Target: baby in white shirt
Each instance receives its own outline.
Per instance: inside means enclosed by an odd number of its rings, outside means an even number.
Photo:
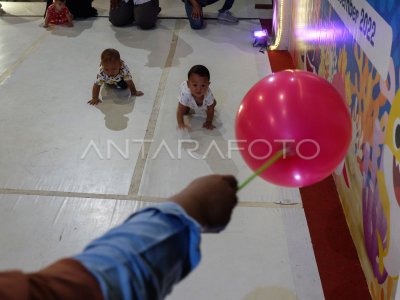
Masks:
[[[202,65],[195,65],[188,71],[188,80],[183,82],[180,86],[180,94],[178,98],[179,101],[177,111],[177,121],[179,129],[184,129],[188,126],[184,122],[183,116],[189,113],[190,109],[193,109],[196,113],[200,111],[205,111],[207,115],[206,121],[203,123],[203,127],[210,130],[214,129],[213,121],[216,102],[212,93],[209,87],[210,83],[210,74],[208,69]]]

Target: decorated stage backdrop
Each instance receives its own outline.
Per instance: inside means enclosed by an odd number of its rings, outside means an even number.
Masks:
[[[336,171],[334,175],[348,224],[360,258],[373,299],[394,299],[400,270],[400,91],[399,87],[400,75],[400,0],[293,0],[291,51],[298,69],[304,69],[316,73],[332,82],[342,95],[351,111],[353,127],[352,142],[346,158]]]

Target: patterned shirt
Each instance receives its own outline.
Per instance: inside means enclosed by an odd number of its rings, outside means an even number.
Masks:
[[[105,83],[108,84],[114,85],[118,82],[122,80],[126,81],[128,80],[132,80],[132,77],[128,67],[121,59],[121,66],[119,72],[116,76],[109,76],[104,72],[103,67],[101,64],[100,67],[95,83],[95,84],[100,86]]]
[[[197,113],[201,111],[207,110],[207,107],[212,105],[214,102],[214,97],[209,87],[207,92],[204,96],[204,98],[203,102],[201,106],[198,105],[195,100],[191,93],[191,92],[187,84],[187,81],[185,81],[181,83],[180,88],[180,95],[178,98],[179,103],[194,110]]]
[[[62,8],[59,12],[58,10],[57,12],[56,7],[54,4],[51,4],[48,8],[46,12],[46,16],[48,19],[48,21],[49,23],[59,25],[66,24],[69,22],[68,17],[68,16],[70,13],[67,7]]]

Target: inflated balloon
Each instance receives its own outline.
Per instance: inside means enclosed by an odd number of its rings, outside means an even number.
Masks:
[[[251,169],[256,170],[277,152],[283,150],[283,156],[259,175],[264,179],[275,184],[290,187],[301,187],[315,183],[330,175],[345,157],[350,143],[352,126],[349,111],[339,92],[326,80],[312,73],[299,70],[285,70],[270,75],[257,82],[248,92],[243,99],[236,116],[236,135],[242,156]]]

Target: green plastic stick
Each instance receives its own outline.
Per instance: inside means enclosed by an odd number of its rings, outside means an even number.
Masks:
[[[254,178],[258,176],[274,163],[283,156],[283,150],[281,150],[277,152],[268,160],[258,169],[250,176],[243,182],[239,185],[238,190],[240,190],[249,184]]]

